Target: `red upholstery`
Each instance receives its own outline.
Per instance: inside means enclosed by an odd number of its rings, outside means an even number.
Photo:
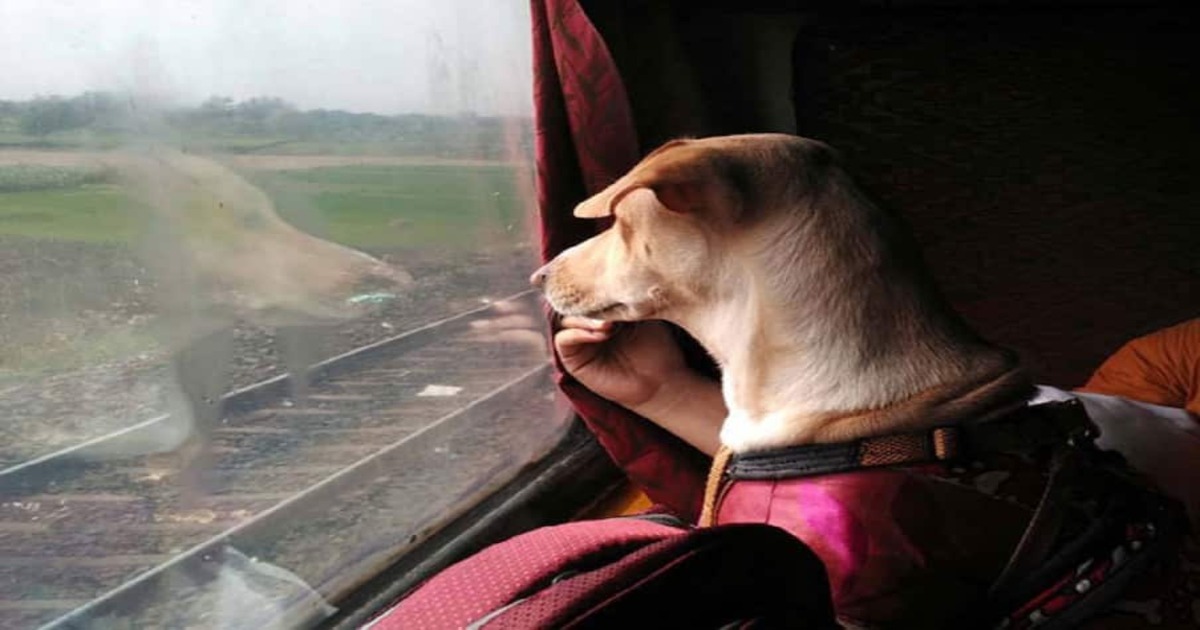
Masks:
[[[531,585],[541,583],[561,574],[584,558],[612,556],[670,536],[682,536],[686,531],[656,523],[630,519],[619,521],[585,521],[544,528],[512,538],[502,544],[493,545],[470,559],[444,570],[381,617],[371,630],[461,628],[520,597]]]

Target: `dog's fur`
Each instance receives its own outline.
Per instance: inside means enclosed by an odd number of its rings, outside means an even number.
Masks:
[[[721,365],[723,389],[729,412],[721,433],[722,444],[737,452],[808,443],[830,442],[945,423],[956,418],[1001,412],[1028,392],[1030,386],[1010,354],[979,339],[940,298],[903,226],[859,192],[828,146],[816,141],[778,133],[672,141],[649,155],[628,174],[575,208],[576,217],[613,217],[613,228],[561,254],[535,274],[551,305],[561,313],[621,321],[655,318],[675,322],[699,340]]]

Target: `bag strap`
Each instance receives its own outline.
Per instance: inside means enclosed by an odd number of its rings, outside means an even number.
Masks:
[[[1074,451],[1069,450],[1057,455],[1051,465],[1051,471],[1042,494],[1026,528],[1005,566],[989,589],[989,598],[1009,590],[1033,569],[1042,564],[1051,553],[1065,523],[1069,504],[1064,496],[1067,486],[1078,477],[1075,473],[1080,464]]]
[[[1100,451],[1091,440],[1072,443],[1056,456],[1047,485],[1025,531],[1005,567],[989,589],[988,605],[977,610],[969,620],[958,620],[952,627],[1002,626],[1017,629],[1036,626],[1043,629],[1070,628],[1105,609],[1137,577],[1177,550],[1187,525],[1181,504],[1153,491],[1129,470],[1120,454]],[[1080,526],[1067,531],[1072,511],[1086,504],[1099,506],[1074,516]]]
[[[715,454],[706,484],[701,514],[697,524],[702,527],[707,527],[715,525],[716,511],[723,497],[724,490],[728,487],[726,470],[734,453],[723,444]]]

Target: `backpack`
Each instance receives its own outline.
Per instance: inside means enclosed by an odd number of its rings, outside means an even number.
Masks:
[[[688,628],[837,628],[824,567],[810,549],[785,531],[769,525],[743,524],[696,529],[664,514],[574,522],[541,528],[493,545],[437,574],[367,626],[372,630],[424,629],[597,628],[675,627]]]

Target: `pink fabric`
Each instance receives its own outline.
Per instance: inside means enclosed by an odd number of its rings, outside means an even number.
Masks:
[[[1045,483],[1046,463],[1015,456],[994,456],[961,468],[938,466],[880,469],[780,481],[737,481],[730,486],[717,510],[717,523],[768,523],[785,529],[809,545],[826,566],[837,614],[845,620],[887,626],[932,627],[944,624],[942,616],[967,603],[984,601],[987,589],[1007,561],[1040,498]],[[1200,627],[1200,599],[1188,585],[1200,578],[1200,549],[1194,538],[1181,551],[1176,563],[1165,571],[1146,574],[1124,593],[1115,609],[1088,622],[1086,629],[1180,628]],[[1033,614],[1019,622],[1036,625]]]
[[[986,469],[952,471],[939,468],[882,469],[782,481],[739,481],[730,486],[717,513],[717,523],[755,522],[771,524],[787,530],[810,546],[825,563],[838,615],[861,622],[878,623],[910,622],[929,610],[945,610],[946,603],[982,596],[1023,530],[1040,493],[1039,473],[1011,458]]]

